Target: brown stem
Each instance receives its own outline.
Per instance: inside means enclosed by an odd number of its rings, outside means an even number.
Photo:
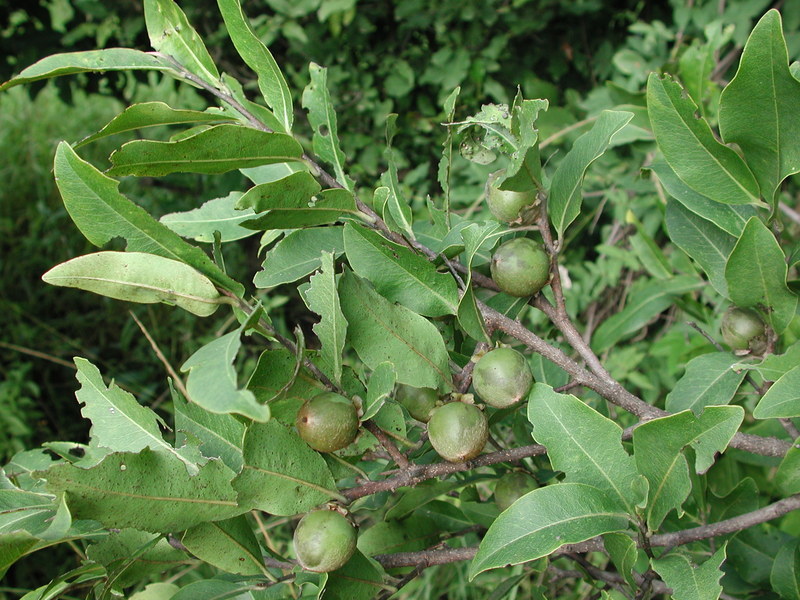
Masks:
[[[377,424],[370,420],[366,420],[363,425],[366,429],[376,437],[381,444],[387,451],[396,464],[403,470],[407,469],[411,466],[407,458],[400,452],[395,444]]]

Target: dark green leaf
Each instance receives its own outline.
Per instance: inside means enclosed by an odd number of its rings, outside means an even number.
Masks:
[[[320,316],[321,321],[312,327],[321,344],[321,362],[326,371],[337,384],[341,384],[342,368],[342,355],[344,348],[347,330],[347,322],[342,312],[336,284],[334,258],[332,253],[323,251],[321,255],[321,270],[310,278],[310,285],[304,295],[304,299],[311,310]]]
[[[335,258],[344,253],[344,245],[342,233],[342,227],[319,227],[292,232],[279,242],[266,254],[261,270],[254,276],[254,284],[259,288],[267,288],[295,281],[304,277],[321,267],[321,255],[323,251],[333,252]]]
[[[675,600],[717,600],[723,590],[719,583],[723,574],[720,567],[726,556],[726,548],[724,544],[716,553],[701,565],[697,565],[687,555],[674,553],[651,561],[653,568],[673,591],[671,596]]]
[[[214,242],[214,233],[218,232],[220,236],[220,244],[241,239],[254,235],[256,231],[243,227],[242,223],[251,219],[255,213],[252,209],[236,210],[235,207],[242,196],[242,192],[231,192],[228,196],[207,201],[197,208],[184,212],[169,213],[160,218],[160,222],[183,237],[193,239],[200,242],[210,243]]]
[[[735,394],[745,375],[744,371],[736,371],[731,368],[739,359],[730,353],[718,352],[699,356],[693,359],[687,364],[685,373],[666,398],[666,410],[673,414],[690,408],[697,416],[702,412],[704,407],[711,405],[727,405]]]
[[[250,525],[245,516],[242,515],[229,519],[198,524],[184,532],[181,541],[188,551],[205,562],[227,572],[242,575],[264,575],[266,571],[260,548]]]
[[[760,400],[753,412],[753,416],[758,419],[775,418],[791,418],[800,416],[800,365],[792,369],[779,378],[768,390]]]

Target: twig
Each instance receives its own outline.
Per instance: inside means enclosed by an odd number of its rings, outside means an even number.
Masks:
[[[20,353],[39,358],[64,366],[73,370],[77,368],[74,364],[55,356],[31,349],[13,344],[0,341],[0,346]]]
[[[174,369],[160,349],[158,345],[138,318],[133,311],[129,311],[129,313],[148,341],[159,360],[173,379],[175,385],[187,401],[191,401],[191,397],[181,378]]]
[[[381,444],[387,451],[396,464],[402,469],[408,469],[411,465],[406,457],[400,452],[395,444],[377,424],[370,420],[366,420],[363,425],[366,429],[376,437]]]

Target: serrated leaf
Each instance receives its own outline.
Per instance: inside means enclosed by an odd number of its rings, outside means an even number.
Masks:
[[[366,282],[346,270],[340,279],[339,292],[343,312],[349,324],[348,338],[359,357],[369,368],[374,369],[381,363],[387,361],[394,364],[398,382],[435,389],[450,383],[449,358],[441,334],[431,322],[402,306],[394,305],[369,287]]]
[[[138,453],[117,453],[109,455],[98,465],[86,470],[69,464],[59,464],[37,474],[46,479],[48,490],[57,494],[64,493],[75,518],[97,520],[106,527],[120,528],[129,527],[152,532],[166,532],[179,531],[205,521],[226,519],[244,512],[236,503],[236,495],[230,483],[234,473],[220,461],[211,461],[200,467],[197,475],[190,475],[181,461],[174,455],[145,448]]]
[[[274,287],[281,284],[293,282],[306,276],[320,268],[321,264],[321,255],[323,251],[333,252],[335,258],[344,253],[343,231],[342,227],[320,227],[300,230],[291,233],[273,247],[266,255],[262,265],[262,270],[255,274],[254,281],[255,287],[262,288]]]
[[[321,320],[312,327],[321,344],[320,358],[325,370],[337,384],[341,384],[342,368],[342,359],[348,324],[342,312],[336,283],[334,259],[333,253],[327,252],[321,252],[321,270],[310,278],[310,285],[304,295],[308,308],[320,316]]]
[[[159,303],[178,306],[196,315],[203,317],[213,314],[219,306],[221,296],[211,281],[204,275],[185,263],[147,253],[133,252],[100,252],[74,258],[52,268],[42,275],[42,280],[52,285],[80,289],[116,299],[148,304]]]
[[[628,516],[615,499],[611,499],[598,488],[579,483],[559,483],[534,490],[521,498],[499,516],[488,530],[470,567],[470,580],[481,572],[494,568],[523,563],[549,554],[564,544],[578,543],[602,534],[627,529]]]
[[[648,77],[647,92],[648,112],[657,143],[667,162],[679,178],[693,190],[715,201],[730,204],[759,204],[758,184],[751,171],[741,158],[730,148],[717,141],[705,119],[696,115],[697,107],[689,95],[684,93],[680,85],[668,76],[661,78],[654,72]]]
[[[237,51],[244,61],[258,75],[258,86],[268,106],[270,106],[282,126],[283,132],[290,133],[293,122],[293,111],[291,95],[284,77],[278,65],[269,50],[254,32],[242,10],[240,0],[218,0],[218,5],[230,37]]]
[[[205,562],[227,572],[242,575],[265,575],[266,570],[259,545],[245,516],[243,515],[229,519],[198,524],[184,532],[181,542],[193,555]]]
[[[756,24],[746,42],[735,77],[724,89],[720,98],[719,111],[719,130],[726,143],[738,145],[758,181],[762,196],[777,210],[776,192],[780,184],[787,176],[800,172],[800,153],[796,141],[800,135],[800,122],[797,118],[796,108],[800,100],[800,83],[790,72],[786,43],[783,35],[780,12],[771,8]]]
[[[728,285],[730,299],[738,306],[744,308],[761,305],[766,308],[766,317],[771,327],[779,335],[786,329],[795,314],[798,298],[786,285],[787,267],[783,251],[772,233],[758,217],[751,217],[744,229],[726,264],[725,275]]]
[[[144,0],[145,23],[151,44],[154,49],[174,59],[182,66],[214,87],[218,84],[220,75],[201,38],[188,21],[185,15],[175,2],[171,0]]]
[[[245,293],[243,286],[226,275],[202,250],[187,243],[167,227],[159,223],[144,210],[119,193],[117,181],[107,177],[90,164],[80,159],[69,145],[63,142],[58,145],[55,160],[55,172],[56,182],[68,213],[86,238],[94,245],[101,246],[117,237],[123,237],[127,242],[127,251],[132,252],[145,252],[183,262],[194,267],[217,285],[238,295]]]
[[[671,554],[651,561],[654,569],[672,590],[672,599],[677,600],[717,600],[722,592],[719,582],[723,574],[720,567],[726,556],[726,547],[724,544],[713,556],[700,565],[695,564],[689,557],[683,554]]]
[[[687,364],[685,373],[671,391],[667,394],[665,407],[668,412],[676,413],[690,408],[697,415],[701,414],[704,407],[711,405],[725,405],[730,402],[740,385],[745,374],[742,370],[738,372],[730,368],[738,362],[738,358],[728,352],[716,352],[702,355],[694,358]]]
[[[157,177],[179,172],[218,174],[237,169],[302,160],[302,146],[288,134],[267,132],[236,124],[221,124],[204,129],[198,133],[175,141],[136,140],[125,144],[110,156],[112,166],[106,173],[116,176],[128,175]]]
[[[370,281],[381,295],[390,300],[401,304],[421,315],[433,317],[455,314],[458,301],[458,293],[456,285],[451,275],[438,272],[432,263],[424,257],[407,248],[388,240],[378,233],[348,222],[344,227],[344,243],[349,264],[359,276]]]
[[[251,425],[246,434],[244,444],[244,468],[232,483],[239,494],[239,504],[249,509],[256,508],[275,515],[292,515],[307,511],[328,500],[340,497],[329,469],[321,455],[309,447],[299,436],[276,421],[272,420],[266,423]]]
[[[577,139],[572,148],[560,163],[552,179],[548,208],[551,220],[558,234],[559,238],[563,238],[564,231],[580,213],[582,201],[581,188],[584,176],[589,166],[603,154],[609,146],[612,137],[635,116],[631,112],[605,110],[600,115],[590,130]]]
[[[753,412],[753,416],[758,419],[775,418],[792,418],[800,416],[800,365],[792,369],[779,378],[768,390],[760,400]]]
[[[528,419],[533,425],[533,436],[536,441],[546,446],[553,469],[564,471],[566,483],[579,483],[593,486],[606,494],[608,501],[613,503],[621,510],[632,514],[641,497],[641,479],[636,470],[634,458],[627,454],[622,445],[622,428],[573,396],[555,392],[551,387],[540,383],[535,383],[528,397]]]
[[[213,199],[203,203],[200,207],[187,211],[166,214],[160,218],[160,222],[176,233],[185,238],[190,238],[199,242],[214,243],[214,233],[219,233],[221,243],[239,240],[256,234],[256,231],[243,227],[242,223],[251,219],[256,214],[252,209],[236,210],[235,206],[243,194],[240,192],[232,192],[227,196]]]
[[[180,78],[175,67],[153,53],[147,53],[127,48],[110,48],[106,49],[56,54],[47,57],[22,70],[17,76],[0,85],[0,91],[16,86],[54,77],[89,72],[117,71],[128,70],[155,70],[170,73],[173,77]]]
[[[333,166],[336,180],[347,190],[354,192],[354,183],[346,174],[344,170],[346,157],[340,146],[338,134],[337,118],[327,86],[327,69],[311,62],[309,66],[310,81],[304,90],[302,96],[302,106],[308,110],[308,118],[314,132],[312,139],[314,153],[322,160]]]

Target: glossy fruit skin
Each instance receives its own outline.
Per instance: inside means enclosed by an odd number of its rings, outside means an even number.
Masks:
[[[513,471],[505,474],[496,483],[494,492],[495,502],[500,511],[504,511],[519,498],[538,487],[537,481],[530,475],[522,472]]]
[[[494,217],[503,222],[510,223],[520,222],[522,217],[523,209],[533,205],[536,199],[535,190],[520,192],[508,190],[502,190],[490,184],[487,199],[487,203],[490,211]]]
[[[452,402],[434,409],[427,427],[430,441],[435,450],[441,457],[450,462],[460,462],[472,459],[480,454],[485,445],[488,438],[488,422],[486,417],[480,409],[473,405],[460,402]]]
[[[528,238],[521,237],[510,240],[502,244],[493,255],[490,266],[491,274],[494,281],[502,291],[512,296],[519,297],[531,296],[539,292],[548,282],[550,264],[549,257],[540,244]]]
[[[754,310],[731,307],[724,314],[721,325],[721,333],[724,341],[731,349],[740,351],[749,350],[756,354],[762,354],[766,348],[766,327],[762,319]]]
[[[346,564],[355,551],[357,539],[357,532],[346,517],[334,510],[318,510],[306,514],[301,520],[295,530],[293,539],[295,552],[299,563],[306,570],[316,572],[329,572],[340,568]]]
[[[296,426],[300,437],[314,449],[321,452],[332,452],[344,448],[353,442],[358,432],[359,420],[355,405],[348,399],[333,392],[324,392],[306,401],[298,412],[296,418]]]
[[[418,388],[403,384],[400,384],[397,388],[395,395],[396,400],[405,407],[413,418],[419,421],[427,423],[430,420],[431,412],[439,398],[437,391],[430,388]]]
[[[527,395],[533,383],[533,378],[527,361],[522,354],[511,348],[497,348],[483,355],[476,364],[473,371],[473,386],[478,396],[486,403],[496,408],[506,408],[517,403]]]

